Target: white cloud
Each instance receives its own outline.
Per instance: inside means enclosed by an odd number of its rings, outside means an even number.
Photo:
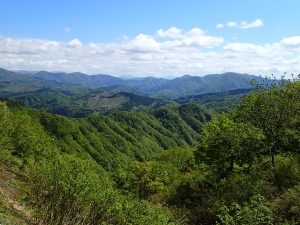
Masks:
[[[190,37],[195,37],[202,36],[206,33],[204,31],[199,28],[194,28],[189,31],[185,33],[185,36]]]
[[[259,19],[255,20],[253,22],[249,23],[246,21],[242,21],[241,23],[233,22],[228,22],[226,25],[226,26],[231,27],[235,27],[243,29],[253,28],[255,27],[259,27],[263,26],[263,21]],[[217,28],[223,28],[224,26],[223,24],[219,24],[218,23]]]
[[[165,37],[170,38],[181,38],[183,37],[182,32],[182,30],[175,27],[173,27],[165,31],[162,30],[164,29],[160,29],[156,32],[156,36],[158,37],[165,38]]]
[[[230,27],[236,27],[238,24],[235,22],[228,22],[226,25]]]
[[[131,57],[132,60],[143,61],[148,61],[153,59],[153,56],[150,54],[139,54],[139,55]]]
[[[246,29],[255,27],[259,27],[263,26],[263,24],[262,20],[258,19],[250,23],[248,23],[245,21],[241,22],[239,26],[239,28]]]
[[[122,36],[125,41],[131,40],[130,39],[128,36],[124,35]]]
[[[232,43],[226,44],[223,48],[228,55],[231,53],[235,54],[236,53],[241,56],[243,55],[247,55],[249,57],[257,57],[257,56],[266,58],[270,58],[280,56],[292,55],[290,51],[286,51],[277,43],[271,44],[273,45],[268,44],[262,45],[257,45],[250,43],[241,43],[235,42],[237,43]]]
[[[66,33],[67,32],[71,32],[71,29],[68,27],[64,29]]]
[[[280,42],[284,47],[289,48],[300,48],[300,36],[293,36],[295,37],[285,38]]]
[[[140,34],[134,39],[122,44],[122,49],[126,51],[133,52],[146,52],[159,51],[159,43],[152,37],[148,35]]]
[[[78,48],[82,47],[82,43],[77,39],[74,39],[72,40],[66,44],[67,47],[74,48]]]
[[[216,27],[217,28],[224,28],[224,24],[220,23],[221,24],[217,24]]]
[[[159,39],[157,35],[153,35],[141,34],[132,39],[126,36],[118,42],[106,43],[95,43],[83,44],[78,39],[74,39],[67,42],[63,42],[34,39],[24,39],[4,37],[0,38],[0,67],[8,69],[39,70],[60,70],[68,72],[78,71],[90,74],[97,74],[101,73],[110,74],[115,76],[127,74],[138,76],[148,75],[159,76],[169,75],[176,76],[180,76],[184,74],[201,75],[231,71],[244,73],[268,75],[275,72],[279,75],[285,71],[289,73],[299,74],[300,68],[300,36],[288,37],[282,39],[275,43],[258,45],[251,43],[241,43],[231,39],[232,43],[224,43],[224,37],[211,36],[206,35],[204,31],[199,28],[195,28],[188,31],[170,28],[169,30],[161,32],[169,39]]]
[[[55,51],[56,49],[59,45],[59,43],[54,41],[41,40],[33,39],[22,39],[2,38],[0,44],[0,53],[17,54],[36,54]]]

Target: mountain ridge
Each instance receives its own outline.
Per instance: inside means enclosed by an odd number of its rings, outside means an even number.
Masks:
[[[173,99],[193,94],[201,94],[226,91],[237,89],[250,88],[250,86],[246,80],[249,79],[255,79],[261,82],[262,78],[253,75],[230,72],[219,74],[210,74],[203,76],[193,76],[188,74],[172,79],[156,78],[152,76],[136,79],[135,78],[129,79],[123,79],[109,75],[102,74],[94,75],[89,75],[77,72],[71,73],[54,73],[43,71],[33,74],[25,74],[22,72],[23,75],[48,80],[55,81],[60,83],[78,85],[108,89],[113,92],[117,92],[124,91],[126,88],[128,92],[153,97],[161,96]],[[114,86],[117,88],[108,88]],[[124,88],[120,88],[121,85]]]

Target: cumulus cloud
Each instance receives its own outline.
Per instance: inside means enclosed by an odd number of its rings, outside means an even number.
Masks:
[[[121,49],[125,51],[141,53],[156,52],[160,52],[168,50],[173,50],[181,48],[211,48],[220,45],[224,42],[224,38],[220,37],[216,37],[205,35],[205,32],[199,28],[194,28],[186,32],[177,28],[173,27],[165,31],[161,29],[157,31],[155,36],[153,37],[149,35],[142,34],[138,35],[135,39],[128,41],[122,42]],[[159,43],[154,37],[167,37],[172,39],[165,41]]]
[[[177,27],[173,27],[165,31],[162,29],[157,30],[156,35],[156,37],[161,38],[162,38],[181,39],[187,37],[191,37],[202,36],[206,33],[204,31],[199,28],[194,28],[189,31],[184,31],[181,29],[175,28]]]
[[[194,28],[189,31],[185,33],[185,36],[190,37],[204,36],[205,32],[199,28]]]
[[[71,32],[71,29],[68,27],[64,29],[66,33],[67,31],[68,33]]]
[[[74,39],[72,40],[66,44],[67,47],[74,48],[78,48],[82,47],[82,43],[77,39]]]
[[[285,38],[280,42],[284,47],[289,48],[296,48],[294,49],[300,48],[300,36],[293,36],[295,37]]]
[[[121,46],[123,50],[133,52],[146,52],[159,51],[159,43],[152,37],[148,35],[140,34],[135,39],[128,41],[130,42],[123,43],[123,45]]]
[[[216,28],[224,28],[224,24],[220,23],[216,25]]]
[[[228,22],[226,25],[230,27],[234,27],[238,25],[236,22]]]
[[[25,39],[4,37],[0,38],[0,67],[8,69],[37,70],[60,70],[68,72],[78,71],[90,74],[94,74],[105,73],[117,76],[127,74],[138,76],[150,75],[157,76],[171,75],[174,76],[180,76],[184,74],[199,75],[232,71],[236,72],[267,75],[276,71],[277,74],[285,71],[289,73],[299,73],[300,69],[300,36],[288,37],[282,39],[275,43],[267,43],[260,45],[238,42],[231,39],[232,43],[225,42],[224,37],[213,36],[207,35],[201,28],[194,28],[188,31],[173,27],[166,30],[157,31],[154,35],[146,34],[140,34],[133,38],[123,36],[119,42],[105,43],[95,43],[83,44],[77,39],[64,42],[34,39]]]
[[[19,54],[38,54],[48,52],[52,52],[56,50],[59,45],[59,43],[54,41],[41,40],[31,39],[18,39],[6,38],[2,38],[1,42],[0,43],[0,53]]]
[[[239,23],[235,22],[231,22],[233,21],[227,23],[226,26],[231,27],[236,27],[242,29],[246,29],[250,28],[259,27],[263,26],[263,21],[259,19],[257,19],[252,22],[248,23],[247,21],[243,21]],[[223,28],[224,26],[223,24],[219,24],[218,23],[217,28]]]
[[[224,38],[220,37],[202,36],[195,36],[193,37],[186,37],[179,41],[169,42],[162,43],[163,48],[172,47],[202,47],[211,48],[217,46],[218,46],[224,42]]]
[[[156,35],[158,37],[163,38],[167,37],[168,38],[181,38],[183,37],[182,32],[182,30],[175,27],[173,27],[165,31],[162,29],[157,30]]]
[[[227,54],[232,53],[238,53],[238,55],[248,55],[248,57],[255,57],[259,56],[260,57],[269,58],[281,56],[291,55],[292,53],[283,49],[279,43],[275,43],[271,45],[269,44],[260,45],[256,45],[251,43],[241,43],[235,42],[237,43],[232,43],[226,44],[223,48]]]
[[[258,19],[250,23],[247,23],[247,21],[244,21],[240,23],[239,28],[246,29],[255,27],[259,27],[263,26],[263,24],[262,20]]]

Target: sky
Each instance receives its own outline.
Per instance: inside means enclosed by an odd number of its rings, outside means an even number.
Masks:
[[[87,0],[83,1],[75,0],[53,0],[49,1],[29,0],[0,0],[0,68],[11,70],[82,72],[88,74],[109,74],[117,77],[126,76],[134,76],[177,77],[187,74],[197,76],[228,72],[246,73],[256,75],[268,76],[272,74],[279,77],[285,73],[289,74],[300,74],[300,0],[190,0]]]

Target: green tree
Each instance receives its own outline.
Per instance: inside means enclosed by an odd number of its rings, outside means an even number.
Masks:
[[[140,199],[148,199],[151,195],[161,192],[165,185],[170,183],[172,177],[178,171],[174,167],[168,163],[163,163],[154,161],[140,162],[135,161],[126,170],[121,171],[117,174],[116,181],[119,187],[123,189],[131,192],[136,194]]]
[[[5,102],[0,102],[0,154],[1,152],[0,162],[5,164],[9,163],[12,159],[11,154],[12,149],[13,151],[13,142],[11,138],[11,134],[14,130],[14,126],[11,113],[8,108]]]
[[[292,150],[292,151],[299,150],[299,133],[298,129],[300,114],[299,116],[300,104],[300,93],[299,91],[300,83],[282,79],[279,81],[273,77],[264,79],[265,82],[261,84],[254,80],[249,83],[255,88],[255,92],[249,95],[244,99],[239,107],[235,112],[235,119],[241,122],[249,124],[261,129],[266,138],[265,142],[267,147],[264,154],[269,154],[273,165],[274,165],[274,158],[276,154],[283,151]],[[291,146],[291,143],[296,143],[297,143]]]
[[[185,172],[194,169],[196,165],[195,160],[194,154],[192,150],[180,147],[174,147],[172,148],[164,151],[152,158],[157,161],[162,162],[170,163],[181,172]]]
[[[207,123],[201,134],[201,142],[196,153],[197,158],[199,163],[204,163],[216,168],[220,175],[233,170],[236,163],[241,166],[244,164],[251,164],[254,159],[260,154],[260,151],[264,137],[261,130],[249,124],[235,122],[226,115],[223,114]]]
[[[223,205],[220,209],[220,213],[218,216],[222,223],[222,224],[227,225],[247,225],[251,224],[256,225],[265,225],[269,224],[269,225],[273,224],[272,212],[270,208],[266,206],[264,197],[260,195],[256,195],[251,198],[249,203],[247,203],[243,206],[241,206],[237,203],[233,204],[229,207]]]

